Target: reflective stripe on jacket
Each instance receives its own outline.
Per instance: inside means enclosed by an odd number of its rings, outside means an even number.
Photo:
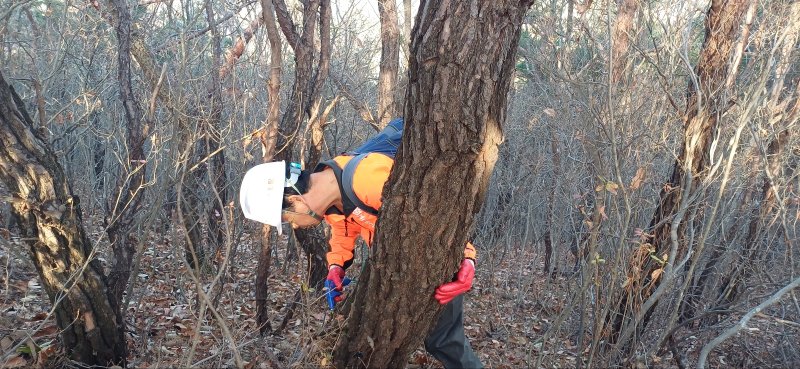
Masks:
[[[349,215],[335,214],[325,214],[325,220],[331,227],[330,250],[327,254],[328,265],[336,264],[342,266],[353,259],[353,251],[357,237],[362,236],[368,246],[372,244],[377,217],[356,207]],[[381,194],[385,183],[388,179],[394,160],[387,156],[376,153],[366,155],[356,168],[353,177],[353,189],[357,197],[365,204],[375,209],[380,209],[382,202]],[[473,245],[468,242],[464,251],[464,258],[476,259],[476,251]],[[343,169],[353,156],[338,156],[332,159]],[[342,192],[343,201],[345,201],[344,192]]]

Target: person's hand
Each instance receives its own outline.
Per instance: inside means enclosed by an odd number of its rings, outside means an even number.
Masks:
[[[471,259],[464,259],[454,281],[442,284],[436,289],[435,296],[439,303],[443,305],[446,304],[459,295],[467,291],[472,287],[475,271],[474,261]]]
[[[343,301],[344,297],[342,292],[343,288],[350,281],[345,278],[345,271],[340,265],[331,265],[324,285],[330,290],[327,293],[329,308],[332,310],[337,302]]]
[[[326,280],[331,281],[335,287],[337,291],[342,291],[343,285],[343,281],[345,276],[345,272],[343,268],[338,265],[334,264],[329,267],[329,271]]]

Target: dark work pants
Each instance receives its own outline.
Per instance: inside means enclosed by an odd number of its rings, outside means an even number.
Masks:
[[[428,335],[424,342],[426,350],[443,364],[446,369],[472,369],[484,367],[473,351],[465,335],[463,323],[463,294],[446,304],[435,326]]]

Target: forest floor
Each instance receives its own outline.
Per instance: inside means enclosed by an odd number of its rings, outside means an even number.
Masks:
[[[258,252],[257,236],[244,234],[222,288],[218,282],[209,294],[222,321],[215,320],[209,312],[201,315],[195,287],[173,242],[176,234],[151,234],[137,273],[125,316],[129,353],[129,366],[139,368],[210,367],[235,367],[231,337],[246,368],[300,368],[329,366],[331,348],[335,339],[328,331],[332,318],[340,322],[344,317],[329,313],[318,291],[300,292],[300,303],[284,329],[279,328],[291,302],[304,285],[303,261],[285,262],[285,249],[278,250],[269,283],[269,303],[273,333],[261,338],[255,322],[254,274]],[[578,365],[579,357],[588,357],[591,338],[586,327],[582,343],[577,324],[560,322],[562,313],[571,297],[569,275],[564,274],[553,279],[544,276],[536,255],[529,251],[514,250],[512,254],[500,254],[479,259],[475,286],[465,301],[465,329],[475,351],[488,368],[565,368],[586,367],[585,361]],[[0,243],[0,340],[2,346],[0,368],[75,366],[64,359],[49,301],[22,245],[6,240]],[[728,341],[712,354],[708,367],[784,367],[786,362],[778,358],[756,359],[773,355],[781,340],[769,335],[762,337],[752,330]],[[440,364],[425,352],[421,344],[408,362],[408,368],[441,368]],[[678,368],[670,353],[660,357],[643,358],[635,367]],[[683,345],[688,357],[695,357],[704,343],[713,337],[699,334]],[[764,332],[770,329],[769,324],[754,320],[751,326]],[[96,225],[89,238],[100,239],[101,232]],[[100,258],[104,263],[111,259],[106,250],[101,250]],[[212,276],[203,277],[204,290],[208,291]],[[568,314],[578,314],[576,306]]]

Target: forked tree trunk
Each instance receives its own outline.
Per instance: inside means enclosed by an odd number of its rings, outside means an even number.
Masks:
[[[285,2],[281,0],[273,0],[271,4],[262,3],[265,13],[273,8],[279,25],[295,55],[295,79],[289,103],[279,126],[267,125],[262,136],[265,150],[271,149],[273,152],[264,151],[264,160],[292,160],[293,149],[300,133],[303,119],[312,117],[311,111],[313,106],[319,106],[321,89],[328,75],[330,51],[330,23],[331,17],[330,0],[312,0],[304,3],[302,33],[298,34]],[[262,250],[257,269],[256,287],[258,322],[263,334],[270,329],[265,302],[268,288],[266,281],[269,275],[269,239],[266,226],[262,238]],[[311,281],[312,286],[322,282],[320,276],[326,269],[325,261],[313,256],[321,250],[327,250],[327,245],[316,229],[296,231],[297,237],[301,242],[310,263],[311,276],[320,279]],[[314,70],[314,36],[319,20],[320,44],[321,48],[316,70]],[[279,41],[274,30],[268,29],[271,47],[274,53]],[[277,89],[273,90],[272,85],[278,82],[271,80],[270,85],[271,100],[274,92],[277,105]],[[277,110],[270,113],[271,119],[276,119]],[[278,59],[272,58],[272,64],[279,63]],[[273,130],[277,130],[277,136],[272,136]],[[262,14],[265,18],[273,14]]]
[[[632,273],[628,276],[627,291],[619,300],[615,311],[611,316],[611,340],[616,341],[625,353],[628,338],[644,329],[654,308],[653,302],[648,309],[642,310],[642,305],[653,293],[661,282],[660,274],[653,272],[664,267],[649,256],[653,255],[663,259],[664,254],[670,254],[673,244],[671,237],[671,229],[677,225],[677,252],[666,261],[672,264],[685,255],[688,246],[684,236],[686,228],[692,226],[684,221],[674,224],[678,212],[692,213],[686,209],[693,206],[689,201],[684,202],[684,197],[696,193],[707,173],[711,144],[715,136],[719,117],[728,109],[728,97],[724,88],[729,73],[733,70],[730,61],[744,13],[750,0],[713,0],[706,16],[705,38],[696,69],[698,86],[689,82],[687,106],[684,118],[684,137],[680,155],[673,166],[672,175],[661,191],[660,202],[650,223],[652,252],[638,252],[632,262]],[[642,318],[636,319],[636,314]]]
[[[347,326],[335,349],[335,364],[339,368],[367,365],[374,368],[404,367],[409,355],[428,332],[441,309],[433,297],[435,287],[450,280],[456,270],[476,214],[481,208],[488,182],[496,160],[506,114],[507,94],[511,83],[522,21],[531,1],[500,1],[454,2],[422,1],[413,33],[410,70],[405,112],[406,133],[392,173],[384,190],[384,201],[371,257],[358,282]]]
[[[20,236],[29,246],[28,251],[52,304],[63,342],[69,357],[84,364],[105,366],[125,363],[126,348],[119,308],[109,290],[100,264],[94,257],[94,250],[82,227],[81,211],[78,198],[73,196],[61,167],[54,154],[32,127],[33,123],[21,100],[0,74],[0,171],[0,179],[12,194],[12,213],[20,230]]]

